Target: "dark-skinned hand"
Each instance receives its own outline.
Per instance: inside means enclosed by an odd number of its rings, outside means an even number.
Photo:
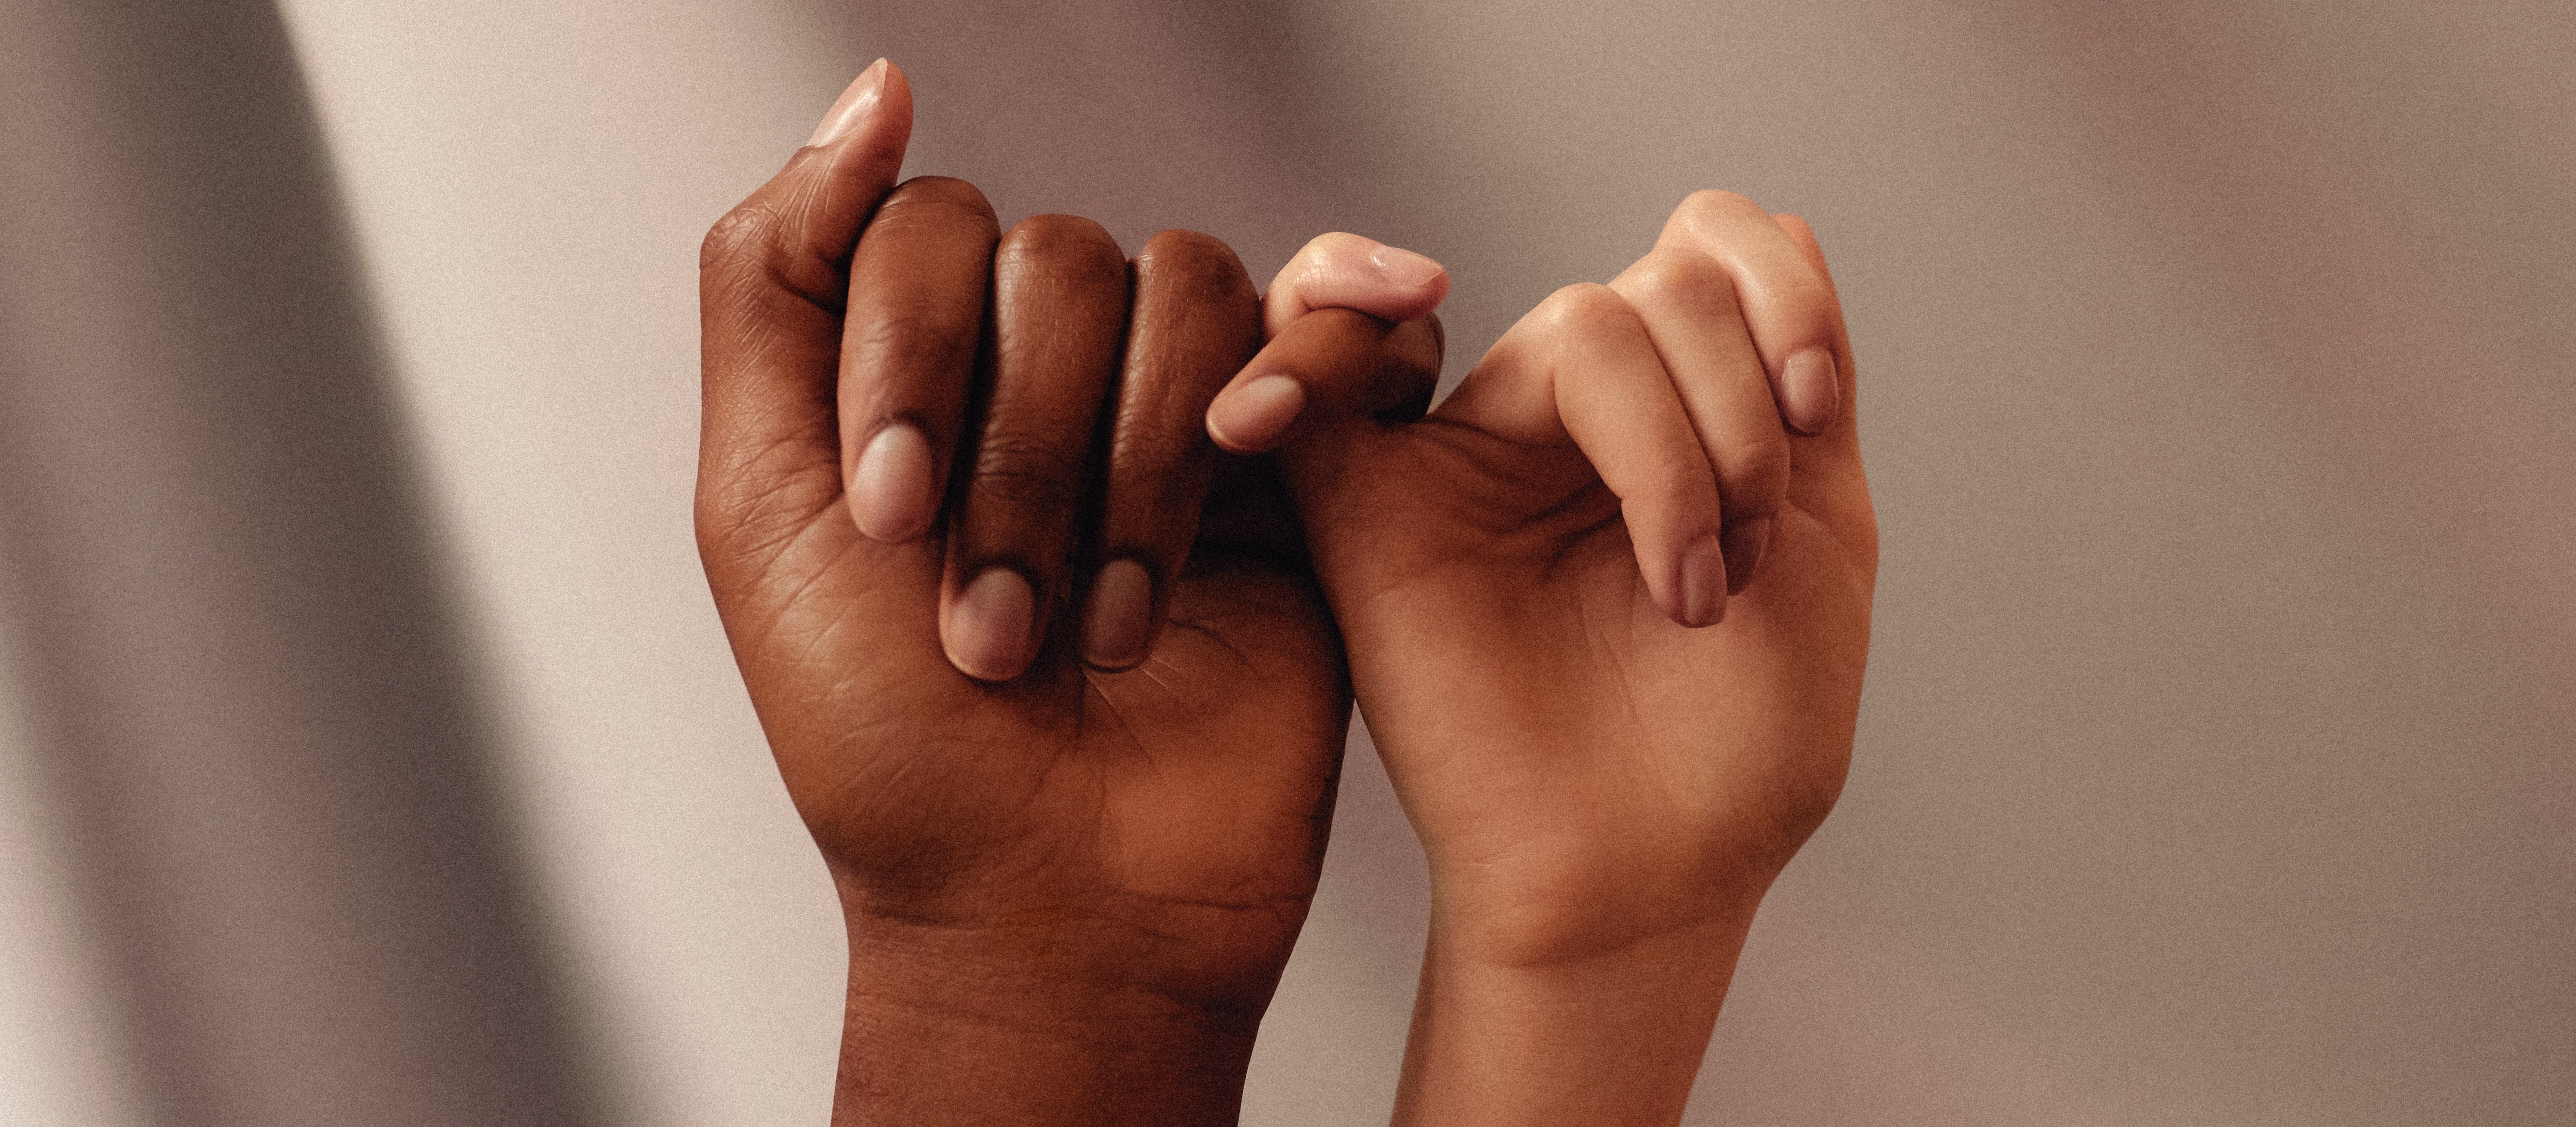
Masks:
[[[1201,422],[1212,399],[1260,344],[1260,302],[1233,252],[1207,236],[1166,231],[1129,261],[1097,223],[1039,215],[1003,233],[982,194],[962,181],[925,177],[894,186],[911,130],[911,94],[902,73],[881,62],[858,80],[786,168],[716,225],[702,255],[704,421],[696,516],[701,555],[731,644],[789,793],[831,868],[848,920],[852,968],[835,1122],[1231,1123],[1253,1037],[1314,892],[1350,705],[1344,661],[1281,487],[1266,462],[1217,453]]]

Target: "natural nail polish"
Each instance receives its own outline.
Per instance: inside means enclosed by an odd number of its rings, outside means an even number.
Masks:
[[[1790,357],[1784,364],[1781,380],[1783,417],[1793,429],[1811,435],[1820,433],[1834,422],[1839,410],[1839,374],[1831,352],[1821,348],[1808,348]]]
[[[947,615],[942,630],[944,648],[953,665],[971,677],[990,682],[1008,681],[1023,672],[1034,656],[1033,624],[1035,604],[1030,584],[1016,571],[1002,567],[990,567],[978,575],[962,590]]]
[[[1152,587],[1147,570],[1135,560],[1112,560],[1098,572],[1089,590],[1084,629],[1085,661],[1094,666],[1112,670],[1129,668],[1145,660],[1152,640]]]
[[[861,451],[848,486],[850,510],[861,533],[883,543],[905,543],[926,532],[937,507],[933,482],[935,466],[928,440],[918,428],[908,422],[895,422],[882,427]]]
[[[1680,571],[1680,598],[1683,624],[1694,627],[1713,625],[1722,619],[1727,601],[1727,568],[1718,533],[1707,533],[1693,540],[1684,548]]]
[[[849,134],[857,124],[870,116],[882,98],[889,63],[881,57],[865,70],[847,87],[820,122],[807,143],[807,148],[828,145]]]
[[[1207,420],[1211,436],[1222,446],[1240,452],[1256,452],[1270,448],[1294,423],[1306,405],[1305,389],[1294,379],[1279,375],[1265,375],[1225,391],[1211,406]]]
[[[1370,254],[1370,260],[1379,270],[1386,281],[1405,288],[1418,287],[1441,275],[1446,270],[1436,260],[1416,252],[1396,247],[1382,245]]]

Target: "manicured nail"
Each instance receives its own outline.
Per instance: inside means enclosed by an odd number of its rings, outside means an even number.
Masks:
[[[807,143],[807,147],[827,145],[850,133],[858,124],[872,113],[881,99],[888,68],[888,61],[881,58],[865,70],[847,87],[820,122]]]
[[[903,421],[884,425],[863,450],[852,473],[848,489],[851,513],[862,534],[884,543],[905,543],[926,532],[938,505],[933,482],[934,462],[928,440],[917,427]]]
[[[961,592],[943,624],[943,643],[947,656],[959,670],[979,680],[998,682],[1010,680],[1024,671],[1034,656],[1035,640],[1031,635],[1035,605],[1032,590],[1024,577],[1009,568],[995,567],[984,570]]]
[[[1111,562],[1098,571],[1089,591],[1084,630],[1085,660],[1093,666],[1114,670],[1129,668],[1144,661],[1152,640],[1152,592],[1149,574],[1139,562],[1124,559]]]
[[[1293,424],[1306,406],[1306,395],[1301,384],[1287,376],[1265,375],[1225,390],[1210,407],[1207,420],[1211,436],[1223,447],[1238,452],[1260,452],[1275,444]]]
[[[1683,625],[1695,627],[1711,626],[1723,618],[1727,599],[1727,567],[1719,535],[1705,533],[1684,548],[1681,567],[1680,597]]]
[[[1424,285],[1444,272],[1444,268],[1435,260],[1419,253],[1396,247],[1382,245],[1370,255],[1371,262],[1381,271],[1382,277],[1389,282],[1408,289]]]
[[[1839,377],[1831,351],[1820,348],[1810,348],[1793,355],[1784,364],[1781,382],[1784,419],[1792,428],[1809,435],[1821,433],[1835,421],[1839,406]]]
[[[1765,551],[1774,525],[1775,517],[1765,516],[1737,524],[1721,533],[1728,595],[1740,593],[1748,586]]]

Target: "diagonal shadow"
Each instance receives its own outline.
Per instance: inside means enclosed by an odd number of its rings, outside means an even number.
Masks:
[[[198,1125],[582,1124],[599,1118],[558,979],[494,789],[493,741],[427,519],[332,170],[280,15],[267,0],[34,0],[0,14],[0,313],[0,595],[28,677],[29,717],[104,975],[113,983],[132,1081],[159,1122]]]

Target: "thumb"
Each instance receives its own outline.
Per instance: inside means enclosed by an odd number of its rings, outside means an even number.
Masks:
[[[834,402],[849,265],[862,226],[893,185],[908,143],[914,108],[903,72],[879,59],[846,89],[784,169],[713,225],[701,249],[703,417],[698,510],[702,546],[729,541],[734,530],[793,515],[781,509],[828,504],[840,491]]]

